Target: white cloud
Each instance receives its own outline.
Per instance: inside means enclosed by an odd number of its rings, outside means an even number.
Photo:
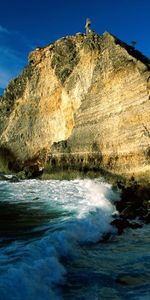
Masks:
[[[8,83],[12,76],[10,72],[2,69],[0,71],[0,88],[5,88],[7,83]]]
[[[10,80],[16,77],[21,71],[27,62],[27,56],[28,52],[32,49],[32,46],[30,42],[23,36],[22,36],[20,32],[14,31],[10,31],[2,26],[1,24],[0,27],[0,88],[5,88]]]
[[[0,25],[0,33],[7,34],[9,34],[9,31],[7,29]]]
[[[2,46],[0,46],[0,87],[3,88],[8,84],[9,80],[10,80],[16,77],[21,71],[25,65],[26,64],[26,60],[22,58],[22,53],[19,52],[12,49],[8,47]]]

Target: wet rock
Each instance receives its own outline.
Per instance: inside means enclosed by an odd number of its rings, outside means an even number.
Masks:
[[[111,224],[117,228],[119,234],[123,233],[123,232],[126,228],[130,228],[134,229],[142,227],[142,224],[146,223],[146,224],[150,223],[150,186],[148,185],[144,186],[137,183],[134,179],[135,178],[131,178],[126,184],[127,185],[119,184],[119,188],[121,189],[121,199],[115,203],[117,211],[119,212],[119,217],[115,218],[112,222]]]
[[[114,220],[111,222],[111,225],[115,226],[117,228],[118,232],[118,234],[121,234],[125,231],[123,230],[129,227],[129,221],[124,219],[119,218]]]
[[[143,275],[133,274],[134,275],[126,274],[120,274],[116,280],[116,282],[122,285],[129,285],[133,286],[143,284],[148,282],[149,280],[149,278],[147,278]]]
[[[140,223],[136,222],[129,222],[129,220],[119,217],[121,218],[116,219],[111,222],[111,225],[115,226],[117,228],[118,232],[119,235],[123,233],[125,229],[130,228],[135,229],[140,228],[143,226]]]
[[[13,182],[18,182],[19,180],[19,178],[17,176],[13,175],[9,175],[2,173],[0,173],[0,180],[3,180]]]
[[[141,185],[134,181],[133,180],[131,184],[130,180],[127,185],[128,186],[122,186],[121,191],[121,199],[120,201],[115,203],[117,209],[122,217],[133,219],[137,217],[142,218],[147,214],[150,208],[150,187],[149,185],[143,186],[145,185]]]

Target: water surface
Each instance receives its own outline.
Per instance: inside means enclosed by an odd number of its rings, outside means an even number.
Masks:
[[[119,197],[112,190],[110,185],[99,179],[94,180],[85,180],[63,181],[52,180],[48,181],[31,180],[14,183],[0,181],[0,300],[57,300],[68,299],[72,300],[123,299],[150,299],[150,280],[149,225],[137,230],[127,230],[124,235],[118,236],[110,224],[115,208],[112,202]],[[103,238],[107,233],[111,233],[110,239],[104,242]]]

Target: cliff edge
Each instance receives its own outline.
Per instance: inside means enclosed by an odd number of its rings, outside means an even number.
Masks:
[[[68,36],[48,45],[44,48],[38,48],[29,55],[29,63],[18,77],[10,82],[3,95],[0,99],[0,169],[8,168],[17,172],[26,168],[41,169],[46,166],[50,170],[64,168],[84,170],[104,170],[127,177],[133,176],[138,177],[142,176],[149,178],[150,172],[150,61],[138,51],[124,43],[107,32],[100,36],[92,32],[86,35],[78,33],[74,36]]]

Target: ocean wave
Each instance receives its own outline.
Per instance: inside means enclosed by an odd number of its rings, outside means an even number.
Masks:
[[[62,208],[69,211],[74,209],[77,213],[73,216],[68,218],[61,217],[60,223],[56,222],[52,232],[51,227],[49,223],[49,230],[46,231],[45,235],[33,241],[15,241],[1,250],[1,254],[0,258],[3,263],[0,268],[0,300],[45,300],[49,299],[54,300],[62,299],[61,290],[60,286],[64,284],[67,270],[65,264],[69,260],[74,259],[80,256],[80,250],[83,244],[91,243],[95,243],[101,240],[104,234],[113,230],[110,224],[115,208],[112,202],[117,196],[112,190],[110,185],[99,181],[83,180],[68,181],[57,182],[53,181],[42,184],[45,188],[43,201],[48,201],[52,207],[52,201],[56,204],[60,204]],[[30,183],[38,193],[40,187],[37,188],[37,181]],[[17,183],[20,189],[24,189],[23,185],[28,183]],[[12,262],[8,264],[8,253],[12,258]],[[49,193],[45,191],[47,186],[49,189]]]

